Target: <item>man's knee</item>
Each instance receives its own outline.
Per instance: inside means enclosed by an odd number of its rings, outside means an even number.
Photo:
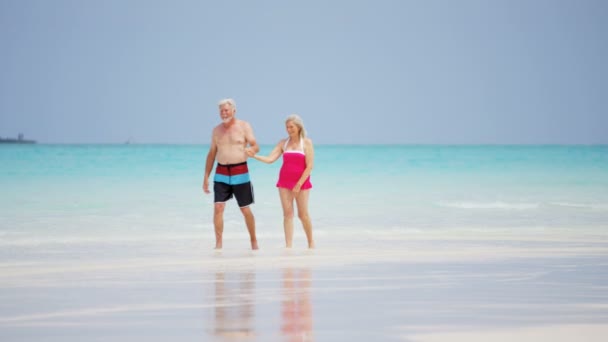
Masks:
[[[214,206],[214,213],[217,214],[223,214],[225,207],[225,203],[215,203]]]
[[[241,213],[245,216],[248,216],[253,215],[250,207],[248,206],[244,207],[241,207],[240,209]]]

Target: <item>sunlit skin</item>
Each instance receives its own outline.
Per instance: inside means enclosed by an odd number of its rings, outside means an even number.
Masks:
[[[219,115],[222,123],[217,126],[213,129],[209,152],[208,152],[206,161],[205,174],[203,184],[203,190],[206,194],[210,194],[209,183],[209,178],[215,161],[222,164],[235,164],[246,161],[249,153],[257,153],[259,149],[251,127],[247,122],[235,118],[236,109],[230,103],[225,103],[219,106]],[[216,241],[215,249],[222,249],[223,245],[223,229],[224,225],[223,216],[226,203],[214,202],[214,222]],[[245,221],[250,237],[251,246],[253,250],[258,250],[258,245],[255,230],[255,219],[250,206],[239,208],[244,217]]]
[[[312,250],[315,246],[312,231],[312,225],[308,210],[309,189],[301,190],[302,185],[310,174],[313,167],[314,153],[314,149],[311,139],[305,138],[304,143],[306,154],[306,168],[293,189],[278,188],[284,217],[283,221],[286,247],[291,249],[293,245],[293,227],[294,207],[293,203],[295,199],[298,212],[298,217],[300,220],[307,238],[308,246]],[[300,146],[300,128],[291,121],[287,121],[285,125],[286,131],[289,136],[287,150],[298,149]],[[260,161],[270,164],[276,161],[283,153],[283,149],[286,139],[282,139],[274,148],[268,156],[260,156],[248,151],[248,155]]]

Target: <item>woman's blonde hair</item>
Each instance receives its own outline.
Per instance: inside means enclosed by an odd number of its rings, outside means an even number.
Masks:
[[[305,129],[303,121],[299,115],[295,114],[292,114],[287,117],[285,123],[291,122],[297,126],[299,128],[300,132],[300,138],[305,140],[306,136],[306,129]]]

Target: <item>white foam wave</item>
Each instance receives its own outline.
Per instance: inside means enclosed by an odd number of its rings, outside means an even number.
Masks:
[[[187,243],[204,242],[212,241],[216,238],[214,232],[209,230],[200,233],[194,232],[172,233],[167,233],[163,234],[142,232],[138,234],[132,232],[125,234],[106,235],[91,233],[72,234],[62,233],[55,235],[30,234],[18,233],[10,233],[0,234],[0,247],[20,247],[27,248],[50,247],[48,248],[59,247],[108,246],[129,246],[133,245],[142,246],[162,244],[178,245]],[[235,232],[236,231],[224,232],[224,241],[249,241],[249,236],[244,227],[243,231]],[[257,232],[258,240],[277,240],[281,241],[285,238],[282,230]],[[319,231],[315,234],[320,237],[327,234],[323,231]],[[298,232],[297,238],[302,240],[303,233]]]
[[[588,209],[600,211],[608,211],[608,203],[591,203],[571,202],[551,202],[550,205],[562,207],[574,208],[583,209]]]
[[[514,210],[531,210],[536,209],[540,207],[540,203],[527,203],[519,202],[521,203],[508,202],[496,201],[494,202],[440,202],[439,206],[452,208],[465,209],[491,209]]]
[[[597,211],[608,211],[608,203],[578,202],[559,201],[549,202],[509,202],[501,201],[485,202],[463,201],[455,201],[451,202],[440,202],[436,204],[442,207],[461,209],[486,209],[509,210],[532,210],[544,207],[558,207],[574,209],[583,209]]]
[[[35,247],[43,245],[53,245],[74,246],[91,244],[126,245],[133,244],[144,245],[148,243],[181,243],[187,241],[207,241],[215,239],[215,235],[213,231],[207,231],[198,233],[194,232],[186,233],[168,233],[164,234],[152,233],[104,235],[92,234],[72,235],[60,234],[53,236],[48,235],[44,236],[39,234],[4,234],[0,235],[0,246],[27,247]],[[224,233],[224,240],[249,240],[249,235],[243,227],[244,231],[236,232],[232,231]],[[258,239],[283,239],[283,231],[278,230],[271,232],[257,232]]]

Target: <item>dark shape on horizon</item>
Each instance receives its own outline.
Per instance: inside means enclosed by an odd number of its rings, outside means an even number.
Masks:
[[[19,133],[17,139],[11,138],[4,138],[0,137],[0,144],[3,143],[22,144],[34,144],[37,142],[34,140],[30,140],[24,139],[24,135],[21,133]]]

